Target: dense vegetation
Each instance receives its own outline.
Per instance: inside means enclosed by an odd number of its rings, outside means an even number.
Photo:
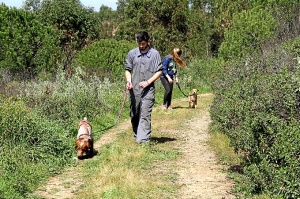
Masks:
[[[83,6],[79,0],[26,0],[22,8],[18,9],[0,5],[0,68],[1,72],[0,107],[0,198],[25,198],[45,179],[62,171],[64,167],[73,163],[74,151],[73,146],[77,123],[84,115],[91,119],[97,131],[96,138],[102,135],[100,129],[105,129],[114,123],[123,98],[124,81],[123,72],[124,59],[128,50],[136,46],[133,35],[140,30],[146,30],[151,34],[153,46],[161,52],[161,56],[168,54],[174,46],[184,49],[183,57],[189,69],[179,71],[181,87],[187,91],[195,87],[203,91],[211,89],[216,94],[211,110],[214,128],[228,136],[236,151],[244,154],[245,160],[238,171],[241,177],[237,179],[237,191],[245,196],[263,195],[272,198],[299,198],[300,175],[298,171],[300,154],[299,121],[300,98],[299,89],[300,46],[299,1],[277,0],[262,1],[204,0],[118,0],[118,6],[116,11],[103,5],[98,11]],[[177,90],[173,96],[177,97],[181,94]],[[158,83],[158,96],[160,96],[160,87]]]
[[[297,9],[299,9],[299,3],[283,2],[277,3],[273,2],[269,5],[262,5],[234,16],[230,30],[225,33],[224,41],[220,47],[219,60],[224,60],[222,76],[218,77],[213,86],[216,94],[214,104],[211,109],[211,115],[215,123],[230,139],[236,150],[245,154],[245,162],[240,172],[244,175],[243,182],[239,190],[247,195],[258,194],[264,194],[274,198],[300,198],[298,169],[299,165],[299,99],[299,47],[299,30]],[[274,5],[279,5],[286,9],[281,9]]]

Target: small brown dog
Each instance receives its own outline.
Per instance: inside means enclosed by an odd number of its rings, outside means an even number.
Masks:
[[[189,96],[189,108],[196,108],[197,106],[197,95],[198,89],[193,89],[191,94],[189,94],[188,98]]]
[[[84,153],[87,157],[92,157],[94,152],[93,145],[92,128],[86,117],[84,117],[84,119],[80,121],[78,128],[78,132],[76,141],[75,142],[75,148],[77,151],[77,155],[78,159],[82,159],[84,157]]]

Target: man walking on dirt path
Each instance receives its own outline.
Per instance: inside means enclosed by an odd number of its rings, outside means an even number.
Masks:
[[[151,114],[155,99],[155,90],[154,83],[162,74],[162,69],[161,58],[159,52],[150,46],[150,38],[147,32],[142,31],[137,34],[136,39],[139,47],[133,49],[128,52],[126,59],[125,70],[125,74],[127,82],[126,87],[130,92],[130,112],[132,128],[135,140],[138,143],[146,143],[150,141],[151,131]]]

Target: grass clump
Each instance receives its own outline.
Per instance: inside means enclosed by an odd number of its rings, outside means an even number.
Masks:
[[[0,97],[0,128],[1,132],[0,137],[0,182],[3,186],[0,187],[0,198],[28,198],[30,193],[34,191],[39,184],[45,181],[48,177],[62,172],[66,166],[74,164],[73,158],[76,154],[74,147],[74,143],[77,133],[78,122],[86,116],[93,124],[95,139],[99,138],[103,132],[101,129],[108,128],[116,121],[119,107],[113,105],[116,103],[120,105],[123,98],[122,93],[118,88],[118,86],[111,83],[107,80],[101,80],[95,76],[85,79],[83,72],[79,70],[70,79],[66,79],[63,71],[59,72],[55,80],[43,81],[36,80],[28,81],[13,82],[11,90],[17,92],[10,92],[8,97],[4,93]],[[112,95],[112,87],[116,90],[118,90],[117,94]]]
[[[116,142],[104,146],[100,148],[100,155],[94,158],[95,160],[89,162],[84,166],[83,170],[93,174],[86,179],[86,184],[85,188],[80,190],[76,197],[77,198],[126,198],[164,198],[160,190],[172,189],[172,185],[166,185],[164,179],[166,176],[162,178],[158,178],[153,167],[157,166],[153,162],[158,162],[174,160],[178,155],[178,152],[162,150],[155,144],[145,144],[137,145],[128,133],[129,132],[122,132]]]
[[[135,144],[131,129],[131,125],[119,132],[117,127],[111,131],[117,131],[118,135],[112,143],[103,145],[99,150],[99,154],[89,161],[85,162],[79,172],[90,174],[85,176],[84,182],[84,186],[80,188],[76,194],[76,198],[138,198],[142,199],[151,198],[155,199],[166,198],[176,198],[181,185],[176,183],[178,176],[177,170],[179,165],[175,163],[183,157],[177,145],[176,139],[182,139],[178,133],[185,130],[184,123],[193,117],[190,109],[186,108],[188,104],[186,100],[174,100],[174,106],[176,109],[172,111],[163,111],[159,109],[160,105],[156,106],[152,118],[152,126],[153,130],[150,144]],[[212,99],[209,97],[201,100],[200,109],[207,105]]]

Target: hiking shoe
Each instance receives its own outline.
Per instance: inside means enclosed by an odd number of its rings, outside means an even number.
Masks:
[[[162,110],[166,110],[168,108],[164,105],[162,105]]]
[[[168,106],[168,110],[172,110],[174,109],[170,106],[169,108]]]

